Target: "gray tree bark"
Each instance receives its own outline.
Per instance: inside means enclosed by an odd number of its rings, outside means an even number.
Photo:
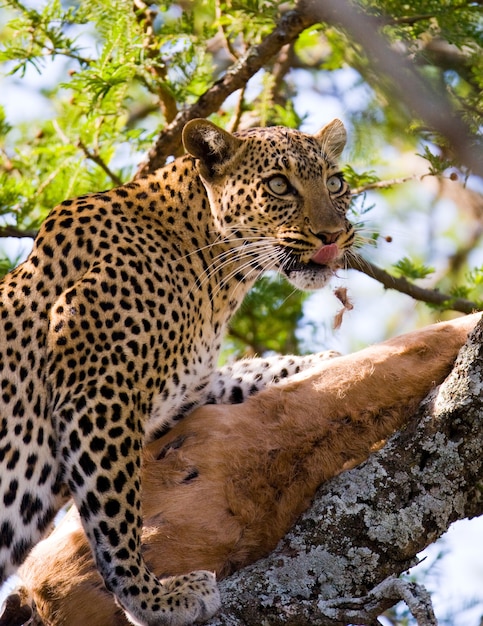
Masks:
[[[211,626],[255,626],[265,625],[316,626],[354,624],[377,624],[377,616],[400,600],[405,600],[420,625],[436,624],[429,595],[421,586],[406,582],[398,576],[417,563],[417,554],[444,533],[453,521],[483,514],[483,457],[481,450],[483,439],[483,322],[482,318],[462,349],[451,373],[444,383],[427,397],[405,428],[394,435],[383,448],[358,467],[341,474],[321,487],[312,505],[270,556],[238,572],[221,583],[223,610],[210,622]]]

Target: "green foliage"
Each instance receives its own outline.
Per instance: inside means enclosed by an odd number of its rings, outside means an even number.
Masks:
[[[478,290],[481,295],[483,292],[483,265],[475,269],[468,273],[467,277],[472,289]]]
[[[380,181],[379,177],[374,170],[364,171],[356,171],[350,164],[346,163],[342,168],[344,175],[345,180],[347,181],[352,190],[361,187],[367,186]]]
[[[438,154],[434,154],[427,145],[424,145],[424,151],[418,155],[422,157],[428,162],[428,172],[430,175],[437,176],[443,174],[445,170],[456,165],[454,159],[448,159]]]
[[[220,23],[224,25],[226,31],[231,37],[236,38],[242,35],[245,40],[248,36],[251,43],[256,43],[273,28],[273,24],[279,13],[279,8],[280,2],[276,0],[227,0],[229,1],[220,3]],[[287,8],[294,5],[293,1],[286,4]]]
[[[75,8],[71,7],[64,11],[59,0],[55,0],[46,4],[38,10],[27,6],[27,5],[16,0],[9,0],[4,6],[14,10],[14,16],[7,25],[1,37],[2,45],[0,52],[0,62],[11,62],[10,74],[17,74],[23,78],[29,65],[41,73],[46,61],[49,57],[53,58],[58,55],[64,55],[80,60],[80,49],[76,46],[75,41],[66,34],[66,26],[74,23]]]
[[[0,277],[4,276],[6,274],[16,267],[20,259],[17,257],[11,260],[5,255],[2,257],[0,257]]]
[[[453,298],[463,298],[475,302],[479,310],[483,310],[483,266],[475,268],[466,274],[465,279],[466,279],[464,284],[455,285],[450,288],[450,293]]]
[[[425,265],[407,257],[401,259],[393,266],[399,275],[412,280],[423,279],[435,272],[434,268],[425,266]]]
[[[242,307],[230,324],[229,332],[224,351],[221,358],[222,362],[229,358],[251,355],[257,355],[261,356],[269,352],[286,354],[299,352],[299,342],[297,336],[297,329],[302,316],[302,306],[308,295],[298,291],[278,276],[274,277],[268,275],[261,278],[247,296]]]

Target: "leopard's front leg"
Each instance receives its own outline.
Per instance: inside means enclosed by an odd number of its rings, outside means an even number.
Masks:
[[[261,391],[269,386],[283,384],[289,381],[291,377],[300,372],[316,368],[323,361],[340,356],[339,352],[331,351],[325,351],[307,355],[278,355],[265,358],[249,358],[240,360],[221,368],[214,373],[207,403],[216,404],[235,404],[243,402],[249,397]]]
[[[96,385],[80,389],[57,408],[55,417],[60,433],[62,462],[65,468],[65,477],[80,514],[81,520],[93,551],[97,567],[108,589],[112,592],[132,623],[145,626],[182,626],[207,620],[219,608],[220,602],[214,574],[204,571],[193,572],[182,576],[160,580],[150,572],[141,555],[142,512],[141,507],[141,460],[143,433],[141,419],[140,392],[117,390],[116,399],[108,398],[111,387],[99,379]]]
[[[51,390],[51,411],[66,482],[75,501],[99,571],[108,589],[112,592],[132,623],[144,626],[183,626],[208,619],[218,608],[220,603],[216,583],[212,574],[204,571],[196,572],[174,579],[158,580],[145,564],[141,551],[142,512],[141,507],[141,461],[145,427],[152,410],[151,401],[155,379],[160,376],[160,363],[156,367],[150,360],[155,354],[140,358],[140,354],[148,345],[157,345],[156,325],[142,334],[144,314],[126,296],[121,307],[114,311],[109,300],[104,299],[102,283],[109,284],[110,276],[94,266],[69,290],[61,294],[51,310],[48,341],[48,383]]]

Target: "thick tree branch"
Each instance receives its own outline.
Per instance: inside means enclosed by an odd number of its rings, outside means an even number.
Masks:
[[[282,541],[276,560],[260,562],[275,591],[280,581],[293,591],[291,598],[268,602],[284,616],[286,603],[293,600],[293,624],[307,624],[313,601],[318,601],[317,611],[329,620],[374,624],[374,615],[404,598],[421,625],[434,625],[427,594],[417,586],[397,579],[386,566],[386,556],[402,568],[411,562],[418,538],[424,533],[433,538],[435,525],[418,498],[426,489],[440,516],[446,504],[446,482],[440,483],[445,493],[438,493],[430,480],[440,482],[440,467],[434,461],[442,450],[440,430],[431,423],[430,444],[417,451],[418,438],[409,433],[417,453],[414,459],[403,438],[394,468],[381,457],[367,474],[347,474],[349,483],[327,483],[347,464],[366,458],[376,443],[407,423],[426,394],[450,372],[458,350],[482,317],[476,314],[410,333],[345,357],[325,360],[279,385],[271,385],[242,404],[205,406],[188,416],[146,450],[143,484],[144,551],[154,571],[160,575],[202,568],[215,571],[222,577],[270,553],[308,505],[318,485],[326,483],[317,515],[303,518],[296,533]],[[11,621],[24,605],[30,606],[41,624],[83,626],[88,622],[92,626],[127,625],[94,566],[78,517],[73,509],[55,531],[35,548],[18,573],[24,584],[20,587],[21,600],[11,597],[12,618],[0,622],[8,626],[21,623]],[[268,589],[250,586],[236,608],[240,625],[263,622]],[[447,469],[458,477],[454,488],[470,494],[472,482],[464,483],[465,471],[446,455]],[[450,432],[451,447],[462,435],[460,426]],[[414,480],[407,491],[405,480],[407,467]],[[307,606],[307,619],[301,620],[299,606]],[[197,467],[196,480],[185,481]],[[433,475],[422,472],[433,463]],[[448,510],[462,511],[450,501]],[[384,567],[372,576],[371,567]],[[322,543],[332,534],[333,543]]]
[[[394,579],[417,562],[417,553],[435,540],[457,519],[483,514],[481,483],[483,476],[483,458],[480,451],[483,438],[483,320],[480,321],[460,354],[452,372],[445,382],[423,402],[418,413],[406,429],[397,433],[382,450],[371,456],[363,465],[342,474],[322,486],[311,508],[269,557],[221,582],[224,609],[210,622],[211,626],[250,626],[260,624],[310,626],[341,625],[349,623],[376,624],[377,615],[403,597],[410,603],[419,624],[432,624],[426,593]],[[416,614],[427,606],[426,615]]]
[[[138,168],[137,177],[147,174],[164,165],[167,157],[175,153],[180,143],[181,133],[184,126],[189,120],[199,117],[206,117],[217,111],[228,96],[232,93],[244,87],[250,78],[281,50],[283,46],[294,41],[300,33],[315,22],[316,18],[302,11],[292,10],[282,15],[274,30],[259,44],[249,49],[247,53],[227,71],[225,75],[203,94],[195,104],[178,113],[173,122],[162,130],[153,148],[149,151],[147,160]]]
[[[390,47],[388,43],[378,32],[380,24],[378,20],[359,11],[347,0],[299,0],[296,9],[283,14],[275,28],[260,44],[249,49],[246,55],[234,64],[226,74],[201,96],[195,104],[178,113],[173,121],[161,131],[145,162],[140,165],[136,177],[145,175],[163,165],[169,156],[176,153],[179,148],[182,128],[191,118],[206,117],[217,110],[231,93],[245,86],[249,79],[286,45],[294,41],[303,30],[316,23],[323,22],[339,25],[348,32],[351,37],[363,47],[376,71],[390,79],[393,95],[407,106],[410,111],[446,138],[460,161],[477,174],[483,177],[483,158],[481,149],[470,130],[454,109],[446,93],[436,86],[430,86],[417,71],[413,63]]]
[[[437,621],[433,609],[430,595],[425,588],[418,584],[395,577],[390,576],[364,596],[357,598],[342,598],[322,603],[323,611],[328,617],[332,615],[333,621],[341,621],[345,623],[357,621],[358,623],[362,621],[370,626],[378,623],[377,616],[381,614],[388,608],[400,601],[404,601],[417,621],[418,626],[437,626]]]

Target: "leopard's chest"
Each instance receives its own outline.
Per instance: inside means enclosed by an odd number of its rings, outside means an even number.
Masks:
[[[155,433],[170,427],[178,420],[195,407],[205,403],[211,390],[211,383],[213,374],[216,368],[221,344],[222,332],[215,332],[211,326],[206,325],[200,332],[198,337],[188,334],[176,350],[179,355],[166,362],[166,372],[161,381],[160,388],[153,395],[150,414],[145,427],[145,435],[147,440],[151,439]],[[173,345],[172,350],[177,347]]]

